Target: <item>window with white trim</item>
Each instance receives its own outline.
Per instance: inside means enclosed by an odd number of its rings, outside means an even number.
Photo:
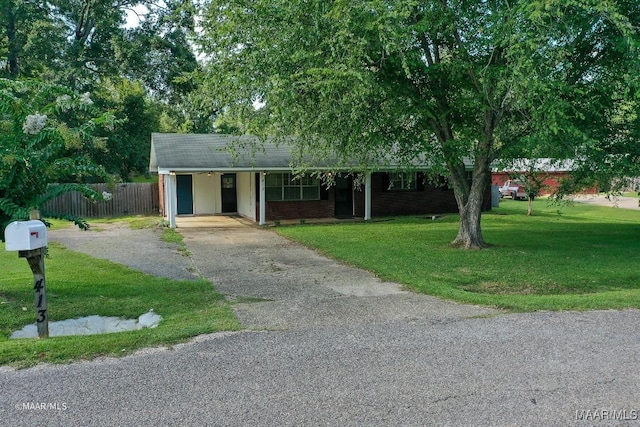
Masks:
[[[417,190],[417,174],[413,172],[389,172],[389,190]]]
[[[320,180],[316,178],[309,176],[296,177],[293,173],[268,173],[265,178],[265,195],[267,201],[279,201],[314,200],[320,200]]]

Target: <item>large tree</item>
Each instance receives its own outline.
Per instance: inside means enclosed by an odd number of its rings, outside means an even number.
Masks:
[[[612,113],[633,94],[629,90],[607,98],[607,91],[638,83],[627,76],[637,63],[638,20],[640,7],[636,1],[540,0],[360,0],[338,1],[314,0],[291,2],[284,0],[210,0],[203,21],[202,49],[210,62],[205,86],[227,109],[241,115],[246,129],[274,136],[292,136],[302,150],[314,150],[346,159],[357,158],[366,167],[372,158],[392,155],[408,165],[417,155],[431,157],[435,172],[445,173],[454,189],[460,213],[460,229],[452,244],[470,249],[486,247],[481,228],[481,209],[492,161],[503,156],[519,157],[543,151],[548,156],[574,156],[579,147],[584,153],[599,138],[612,136]],[[251,109],[257,100],[264,105],[259,111]],[[468,175],[466,164],[472,163],[472,172]]]
[[[0,56],[4,68],[0,72],[0,77],[16,78],[21,76],[26,77],[46,76],[50,79],[52,68],[60,69],[55,61],[64,54],[66,31],[62,23],[52,19],[50,3],[24,0],[5,0],[0,8]]]
[[[103,146],[91,148],[91,157],[113,174],[117,174],[121,180],[127,182],[135,175],[148,174],[150,148],[149,143],[151,133],[157,131],[159,124],[159,114],[156,104],[152,103],[145,95],[145,91],[141,84],[124,79],[112,79],[104,81],[96,98],[96,104],[102,111],[112,111],[118,122],[110,129],[98,133],[105,141]]]
[[[91,91],[94,101],[106,110],[111,110],[121,119],[114,129],[106,135],[106,150],[90,149],[89,154],[108,168],[110,173],[119,174],[125,179],[132,174],[144,173],[148,167],[149,133],[158,129],[157,117],[161,111],[175,123],[177,128],[207,130],[205,126],[194,126],[212,119],[202,119],[187,97],[194,86],[193,80],[179,78],[196,70],[198,65],[190,40],[193,36],[195,21],[194,9],[190,1],[166,0],[162,1],[150,0],[8,0],[0,5],[0,76],[13,79],[32,78],[59,84],[81,93]],[[138,26],[125,26],[127,12],[135,11],[139,14]]]

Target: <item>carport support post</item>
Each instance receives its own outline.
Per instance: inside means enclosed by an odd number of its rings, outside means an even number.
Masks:
[[[365,174],[365,207],[364,220],[367,221],[371,220],[371,172],[367,171]]]
[[[174,172],[170,172],[168,175],[164,175],[167,177],[166,184],[166,188],[168,189],[166,201],[168,209],[168,213],[169,227],[175,230],[176,226],[177,200],[177,189],[176,176]]]
[[[259,220],[259,225],[266,225],[266,172],[260,172],[260,176],[259,201],[260,205]]]

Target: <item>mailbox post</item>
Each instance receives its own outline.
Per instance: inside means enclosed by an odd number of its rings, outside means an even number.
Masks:
[[[49,337],[45,273],[44,264],[44,255],[46,254],[47,238],[47,233],[46,226],[40,220],[31,220],[29,221],[18,221],[10,223],[5,230],[5,249],[8,251],[18,251],[19,257],[26,258],[34,277],[34,287],[37,329],[39,338],[45,338]]]

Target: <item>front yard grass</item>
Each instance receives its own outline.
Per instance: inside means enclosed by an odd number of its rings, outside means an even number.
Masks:
[[[469,251],[451,248],[449,244],[455,237],[458,227],[458,215],[443,216],[434,221],[429,218],[412,217],[396,218],[382,222],[323,225],[305,225],[277,228],[278,232],[344,262],[369,270],[385,280],[400,282],[415,291],[466,303],[491,306],[517,311],[640,308],[640,211],[575,204],[560,208],[548,205],[545,200],[535,201],[533,217],[526,216],[527,203],[502,199],[501,207],[483,215],[482,227],[485,240],[494,245],[487,250]]]
[[[241,329],[227,302],[214,289],[211,283],[205,280],[179,281],[151,276],[114,263],[71,251],[54,243],[49,246],[49,256],[45,261],[50,322],[93,315],[114,316],[134,319],[152,309],[164,318],[158,328],[91,336],[55,337],[44,340],[30,339],[9,339],[11,332],[35,321],[33,277],[25,259],[20,259],[16,252],[0,251],[0,328],[0,365],[27,367],[42,362],[60,363],[80,359],[92,359],[99,356],[125,355],[145,347],[173,345],[197,335],[219,331]]]

